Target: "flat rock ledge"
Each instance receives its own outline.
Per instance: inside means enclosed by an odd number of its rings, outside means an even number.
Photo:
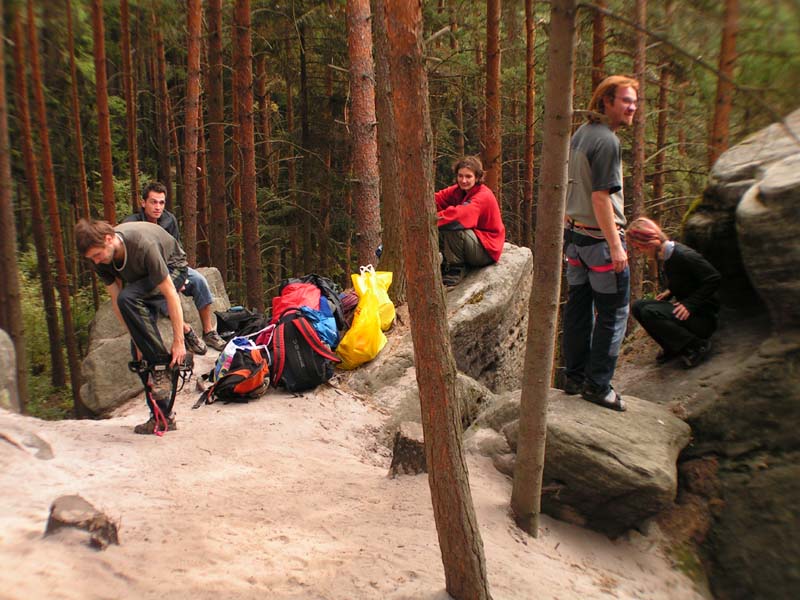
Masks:
[[[568,396],[559,390],[551,390],[549,397],[546,451],[543,481],[542,510],[549,515],[614,536],[619,535],[672,505],[677,493],[677,457],[690,440],[690,427],[659,405],[626,395],[627,412],[621,413],[596,406],[577,396]],[[499,395],[495,401],[487,403],[485,410],[464,436],[467,450],[490,457],[497,468],[509,475],[513,472],[513,459],[517,446],[520,391]]]

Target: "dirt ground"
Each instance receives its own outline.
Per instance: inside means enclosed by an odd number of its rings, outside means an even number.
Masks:
[[[213,405],[190,409],[198,394],[192,383],[176,402],[178,430],[162,437],[133,435],[132,427],[147,416],[142,397],[134,400],[107,420],[46,422],[0,411],[0,564],[0,599],[210,598],[331,599],[448,599],[426,476],[387,477],[391,454],[377,439],[387,413],[367,399],[349,393],[339,378],[311,393],[297,397],[273,390],[251,404]],[[512,483],[482,457],[468,456],[473,499],[484,545],[490,585],[494,599],[693,599],[702,597],[688,578],[676,570],[654,540],[635,532],[616,541],[545,516],[537,540],[518,531],[507,513]],[[89,548],[86,533],[70,529],[44,539],[43,534],[51,502],[63,494],[79,494],[119,523],[120,544],[100,551]],[[212,358],[198,359],[197,372],[210,367]]]

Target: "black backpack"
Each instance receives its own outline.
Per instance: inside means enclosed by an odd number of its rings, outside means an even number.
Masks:
[[[291,308],[283,312],[276,325],[271,342],[272,358],[272,386],[283,385],[289,392],[299,392],[311,389],[327,381],[334,375],[334,364],[342,361],[320,338],[309,321],[305,318],[299,309]]]
[[[279,293],[281,293],[286,285],[293,283],[308,283],[316,286],[328,302],[336,322],[336,326],[340,334],[348,328],[339,295],[340,291],[339,286],[329,279],[325,277],[314,274],[310,274],[299,278],[291,278],[283,280],[280,287]]]
[[[202,394],[193,407],[197,408],[204,404],[211,404],[218,400],[225,402],[247,402],[262,395],[267,391],[269,384],[269,372],[268,357],[263,356],[262,352],[263,348],[241,348],[234,353],[228,372],[206,390]]]
[[[223,338],[227,340],[235,336],[246,336],[259,331],[264,328],[269,324],[269,320],[261,313],[252,311],[246,308],[237,307],[236,309],[231,309],[224,311],[215,311],[217,322],[217,331]]]

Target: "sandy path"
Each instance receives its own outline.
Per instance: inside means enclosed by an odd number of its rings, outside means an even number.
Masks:
[[[389,452],[377,442],[376,434],[385,416],[367,401],[326,386],[301,398],[273,391],[257,401],[242,405],[214,405],[190,410],[197,393],[185,391],[177,401],[179,430],[160,438],[133,435],[130,429],[146,415],[142,400],[130,404],[113,419],[90,422],[41,422],[0,411],[0,485],[0,506],[0,599],[170,598],[372,599],[445,599],[444,580],[425,476],[388,479]],[[541,535],[535,540],[519,533],[507,516],[510,482],[481,457],[468,457],[475,505],[484,541],[491,589],[495,599],[689,599],[700,598],[693,588],[646,539],[612,542],[600,535],[544,517]],[[85,546],[83,533],[69,532],[42,539],[50,503],[61,494],[79,494],[120,522],[120,544],[99,553]],[[50,444],[55,458],[40,461],[26,444],[32,432]]]

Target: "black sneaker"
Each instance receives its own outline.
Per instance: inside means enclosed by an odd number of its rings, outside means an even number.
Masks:
[[[184,337],[186,348],[193,353],[199,355],[205,355],[207,351],[207,347],[205,342],[199,338],[190,327],[189,331],[184,333]]]
[[[565,394],[570,395],[576,395],[581,393],[584,386],[583,382],[578,382],[568,377],[564,377],[564,381],[563,390]]]
[[[452,287],[460,283],[464,276],[466,270],[463,265],[450,265],[442,278],[443,284],[447,287]]]
[[[706,359],[711,349],[711,345],[710,340],[702,340],[687,348],[680,354],[685,368],[694,368]]]
[[[134,427],[134,433],[143,435],[154,434],[156,433],[157,422],[152,414],[149,420]],[[174,414],[167,418],[167,431],[173,431],[177,430],[175,415]],[[158,426],[163,432],[164,423],[159,421]]]
[[[661,365],[666,363],[678,357],[679,354],[666,349],[662,348],[657,354],[655,359],[657,364]]]
[[[212,330],[203,334],[203,339],[207,345],[217,351],[221,351],[225,348],[226,344],[225,340],[220,336],[216,330]]]
[[[621,412],[626,411],[626,406],[624,401],[620,395],[610,386],[605,390],[600,389],[596,386],[590,383],[586,383],[581,393],[582,397],[586,400],[600,406]]]

